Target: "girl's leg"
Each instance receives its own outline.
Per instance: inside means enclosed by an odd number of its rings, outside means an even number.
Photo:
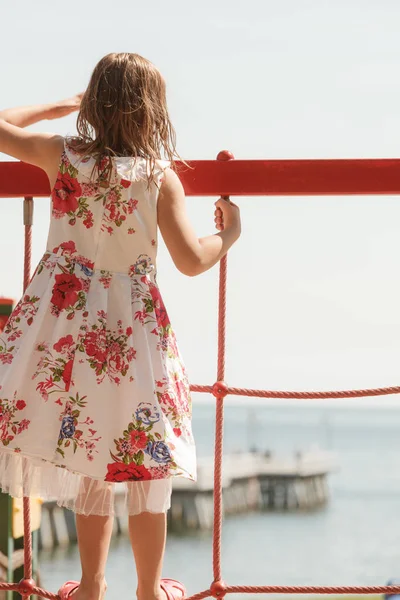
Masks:
[[[73,596],[73,600],[102,600],[104,596],[106,588],[105,577],[105,569],[113,527],[113,516],[106,517],[94,515],[90,516],[76,515],[76,522],[79,548],[82,570],[82,576],[80,585],[77,591]]]
[[[160,600],[165,598],[165,594],[161,591],[160,586],[166,538],[166,513],[154,514],[148,512],[144,512],[138,515],[129,517],[129,530],[131,542],[136,564],[138,583],[137,596],[138,600]]]
[[[82,482],[76,505],[77,512],[76,519],[77,534],[82,570],[82,577],[78,590],[72,595],[72,600],[102,600],[106,591],[105,570],[113,528],[113,516],[100,516],[100,514],[109,515],[113,514],[113,486],[104,482],[85,478]]]
[[[128,494],[129,530],[131,542],[136,564],[138,584],[137,594],[138,600],[165,600],[165,594],[160,587],[166,539],[166,513],[170,506],[172,487],[172,479],[162,480],[135,482],[128,485]]]

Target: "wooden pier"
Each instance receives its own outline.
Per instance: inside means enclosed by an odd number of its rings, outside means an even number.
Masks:
[[[314,452],[299,453],[292,458],[286,460],[259,453],[233,454],[224,457],[223,480],[223,508],[225,516],[255,511],[276,510],[280,511],[311,510],[326,504],[329,498],[327,476],[337,468],[334,454],[315,450]],[[169,520],[170,528],[177,530],[194,529],[211,529],[213,520],[213,458],[198,461],[198,479],[195,483],[182,479],[175,481]]]
[[[223,471],[223,507],[225,516],[256,511],[277,511],[312,510],[324,505],[329,499],[327,476],[336,469],[335,455],[317,450],[305,453],[299,453],[295,456],[286,460],[266,454],[258,453],[239,453],[225,456]],[[171,531],[210,530],[213,523],[213,476],[214,462],[213,458],[199,459],[198,470],[198,479],[196,483],[180,478],[174,480],[171,508],[168,514],[169,527]],[[40,530],[40,544],[43,549],[76,542],[76,534],[73,514],[69,511],[61,509],[54,503],[45,503],[43,507],[42,522]],[[125,534],[128,529],[128,520],[126,516],[115,516],[115,535]],[[118,513],[118,493],[116,503]]]

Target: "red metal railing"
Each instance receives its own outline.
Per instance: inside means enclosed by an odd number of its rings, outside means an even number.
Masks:
[[[346,160],[234,160],[228,151],[219,152],[217,161],[190,161],[192,169],[178,168],[187,195],[207,196],[228,195],[345,195],[400,194],[400,159]],[[220,264],[218,311],[218,338],[217,381],[212,385],[191,385],[192,391],[210,393],[216,398],[215,462],[214,483],[213,581],[209,588],[192,596],[187,600],[200,600],[207,597],[221,598],[230,593],[305,594],[357,594],[400,593],[400,586],[328,587],[318,586],[260,586],[226,585],[222,579],[221,560],[223,436],[224,400],[228,394],[257,397],[310,399],[339,398],[348,398],[394,394],[400,393],[400,386],[384,388],[359,390],[311,392],[260,390],[228,387],[224,382],[226,350],[225,346],[227,257],[223,257]],[[25,252],[24,257],[24,290],[28,283],[30,274],[33,197],[48,196],[50,192],[47,178],[43,172],[26,164],[0,162],[0,197],[24,197]],[[53,600],[59,599],[57,595],[37,587],[32,579],[32,551],[29,506],[28,499],[24,499],[24,522],[25,566],[24,579],[19,583],[0,583],[0,590],[18,591],[25,600],[33,594]]]

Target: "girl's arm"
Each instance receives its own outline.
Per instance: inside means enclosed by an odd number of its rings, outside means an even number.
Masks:
[[[7,109],[0,111],[0,119],[1,119],[12,125],[23,128],[43,120],[51,120],[63,117],[74,111],[79,109],[82,93],[71,98],[66,99],[56,103],[30,106],[24,106]]]
[[[224,228],[219,233],[201,238],[197,237],[188,218],[185,203],[185,196],[182,184],[177,176],[171,169],[167,169],[160,190],[158,201],[158,222],[161,233],[172,258],[179,271],[188,276],[193,276],[203,273],[212,267],[227,253],[229,249],[239,237],[241,232],[240,214],[239,209],[235,204],[223,199],[218,200],[216,204],[217,208],[215,221],[218,229]]]
[[[29,132],[22,129],[39,121],[59,118],[67,115],[74,111],[79,109],[81,94],[57,103],[51,104],[17,107],[0,111],[0,151],[13,157],[37,166],[47,171],[52,168],[55,154],[60,155],[61,137],[54,134]]]

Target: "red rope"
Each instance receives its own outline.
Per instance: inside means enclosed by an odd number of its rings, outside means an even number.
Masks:
[[[223,511],[222,502],[222,475],[223,453],[224,413],[224,394],[219,390],[216,391],[216,416],[215,439],[214,485],[214,509],[213,532],[213,571],[214,581],[221,581],[221,555]],[[227,256],[224,256],[220,262],[219,277],[218,331],[217,372],[217,381],[222,382],[225,376],[226,336],[226,297],[227,275]],[[218,159],[224,160],[225,156],[218,155]]]
[[[0,583],[0,591],[12,591],[17,592],[24,598],[29,598],[29,596],[34,594],[40,597],[45,598],[49,600],[59,600],[59,596],[56,594],[47,591],[33,584],[32,580],[27,582],[24,580],[19,583]]]
[[[364,389],[359,390],[329,391],[321,391],[309,392],[259,390],[243,388],[229,387],[225,387],[225,394],[253,397],[287,399],[313,399],[318,400],[340,398],[354,398],[400,394],[400,385],[395,387]],[[213,386],[199,385],[193,384],[190,389],[194,392],[209,393],[213,393]]]
[[[23,502],[24,538],[24,580],[18,584],[17,590],[25,600],[35,593],[46,598],[57,598],[57,596],[35,587],[35,583],[32,579],[33,574],[32,563],[32,538],[30,514],[30,499],[24,496]],[[33,197],[24,197],[23,218],[25,231],[24,246],[24,262],[23,287],[25,291],[29,284],[31,269],[32,245],[33,202]]]
[[[0,591],[18,591],[19,587],[18,584],[12,583],[0,583]]]
[[[209,589],[191,596],[185,600],[201,600],[208,597],[222,598],[227,594],[235,593],[236,594],[256,594],[260,593],[269,594],[295,594],[299,595],[304,594],[327,595],[356,594],[370,595],[375,594],[388,594],[392,595],[400,593],[400,586],[318,586],[225,586],[222,582],[217,586],[213,586]]]
[[[184,600],[201,600],[212,596],[212,591],[209,589],[202,592],[197,593],[191,596]]]
[[[256,593],[279,594],[365,594],[400,594],[400,586],[338,586],[336,587],[330,586],[248,586],[226,586],[225,593]]]
[[[33,208],[33,197],[25,197],[24,200],[23,213],[25,233],[24,240],[24,263],[23,286],[24,292],[30,282],[31,262],[32,234]]]
[[[225,377],[225,367],[226,345],[226,296],[227,274],[227,256],[224,256],[220,262],[219,283],[219,295],[218,318],[218,344],[217,367],[217,381],[223,381]]]
[[[29,498],[25,497],[23,499],[23,509],[24,531],[24,578],[28,580],[32,579],[32,536],[31,531],[30,508],[30,503]]]
[[[213,533],[213,569],[214,581],[219,581],[221,578],[221,554],[222,532],[222,517],[223,513],[222,502],[222,475],[223,441],[223,428],[224,416],[223,397],[216,398],[216,418],[215,441],[215,454],[214,477],[214,510]]]

